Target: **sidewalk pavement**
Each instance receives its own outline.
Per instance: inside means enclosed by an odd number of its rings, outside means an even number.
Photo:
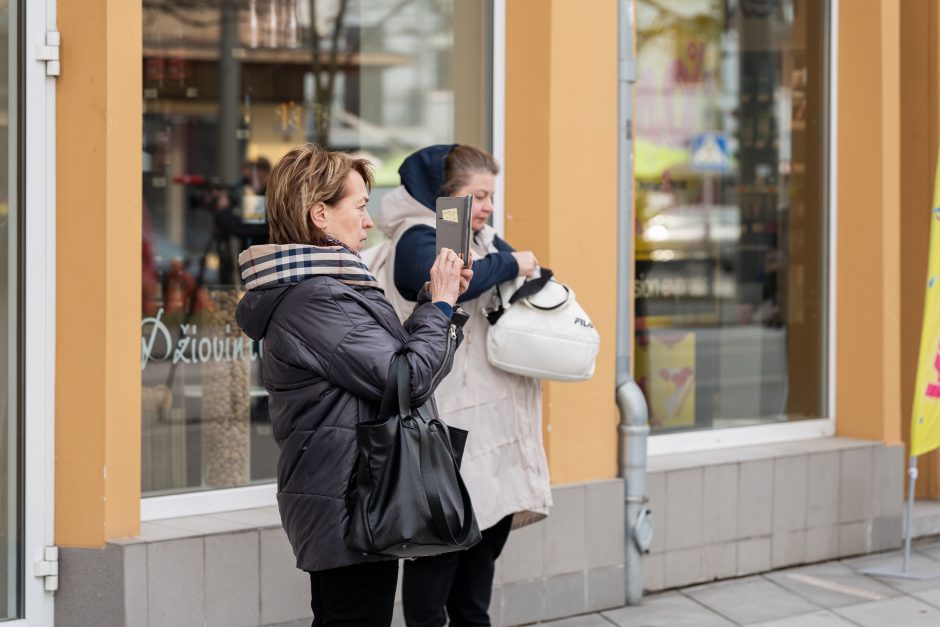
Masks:
[[[909,568],[911,572],[934,572],[939,577],[927,580],[917,580],[868,576],[859,571],[873,566],[900,565],[902,552],[898,551],[822,563],[681,589],[647,596],[641,607],[624,607],[599,613],[544,623],[553,627],[610,627],[614,626],[649,627],[720,627],[738,625],[769,627],[787,626],[800,627],[846,626],[897,627],[940,626],[940,541],[936,538],[915,541]]]

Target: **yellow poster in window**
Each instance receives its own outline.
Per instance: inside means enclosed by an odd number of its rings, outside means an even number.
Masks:
[[[933,203],[931,208],[930,247],[925,306],[913,408],[911,435],[911,456],[918,456],[940,447],[940,284],[940,201],[940,157],[938,157]]]
[[[653,428],[664,429],[693,426],[695,421],[695,390],[696,382],[695,359],[695,335],[689,332],[662,331],[638,336],[637,340],[635,369],[636,378],[646,396],[650,411],[650,424]]]

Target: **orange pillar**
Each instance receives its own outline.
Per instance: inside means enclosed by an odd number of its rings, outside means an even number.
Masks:
[[[568,0],[514,0],[506,3],[506,236],[517,249],[532,249],[542,263],[573,288],[603,338],[594,379],[583,383],[546,383],[543,400],[547,450],[554,484],[616,476],[618,415],[614,399],[617,254],[617,4],[613,2],[572,2]]]
[[[900,441],[901,378],[900,319],[901,114],[900,103],[900,6],[895,0],[860,0],[839,12],[838,110],[834,112],[838,126],[838,174],[837,279],[837,367],[836,404],[837,431],[841,435],[896,443]]]
[[[140,480],[140,341],[141,221],[141,91],[142,3],[124,0],[58,0],[58,23],[62,38],[62,73],[57,86],[57,279],[56,450],[56,543],[63,546],[102,546],[107,539],[139,534]]]

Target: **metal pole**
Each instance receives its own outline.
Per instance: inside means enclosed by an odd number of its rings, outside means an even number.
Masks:
[[[911,456],[908,474],[909,475],[907,511],[905,525],[905,533],[904,548],[901,573],[905,575],[908,571],[908,567],[911,549],[912,533],[912,523],[915,487],[915,483],[918,476],[917,461],[917,456]]]

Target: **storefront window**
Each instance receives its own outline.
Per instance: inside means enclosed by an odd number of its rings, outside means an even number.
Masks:
[[[369,206],[373,212],[382,194],[398,184],[397,168],[408,154],[425,145],[456,141],[488,148],[490,140],[490,3],[440,0],[143,0],[143,93],[144,111],[142,331],[142,487],[145,495],[248,485],[274,480],[277,451],[267,413],[267,397],[261,383],[258,357],[264,349],[240,333],[233,315],[241,294],[236,259],[242,248],[266,241],[265,183],[272,165],[290,149],[307,141],[368,157],[375,165],[377,186]]]
[[[808,0],[637,0],[638,83],[636,93],[636,300],[635,375],[648,399],[654,432],[740,426],[826,417],[827,202],[827,3]]]

